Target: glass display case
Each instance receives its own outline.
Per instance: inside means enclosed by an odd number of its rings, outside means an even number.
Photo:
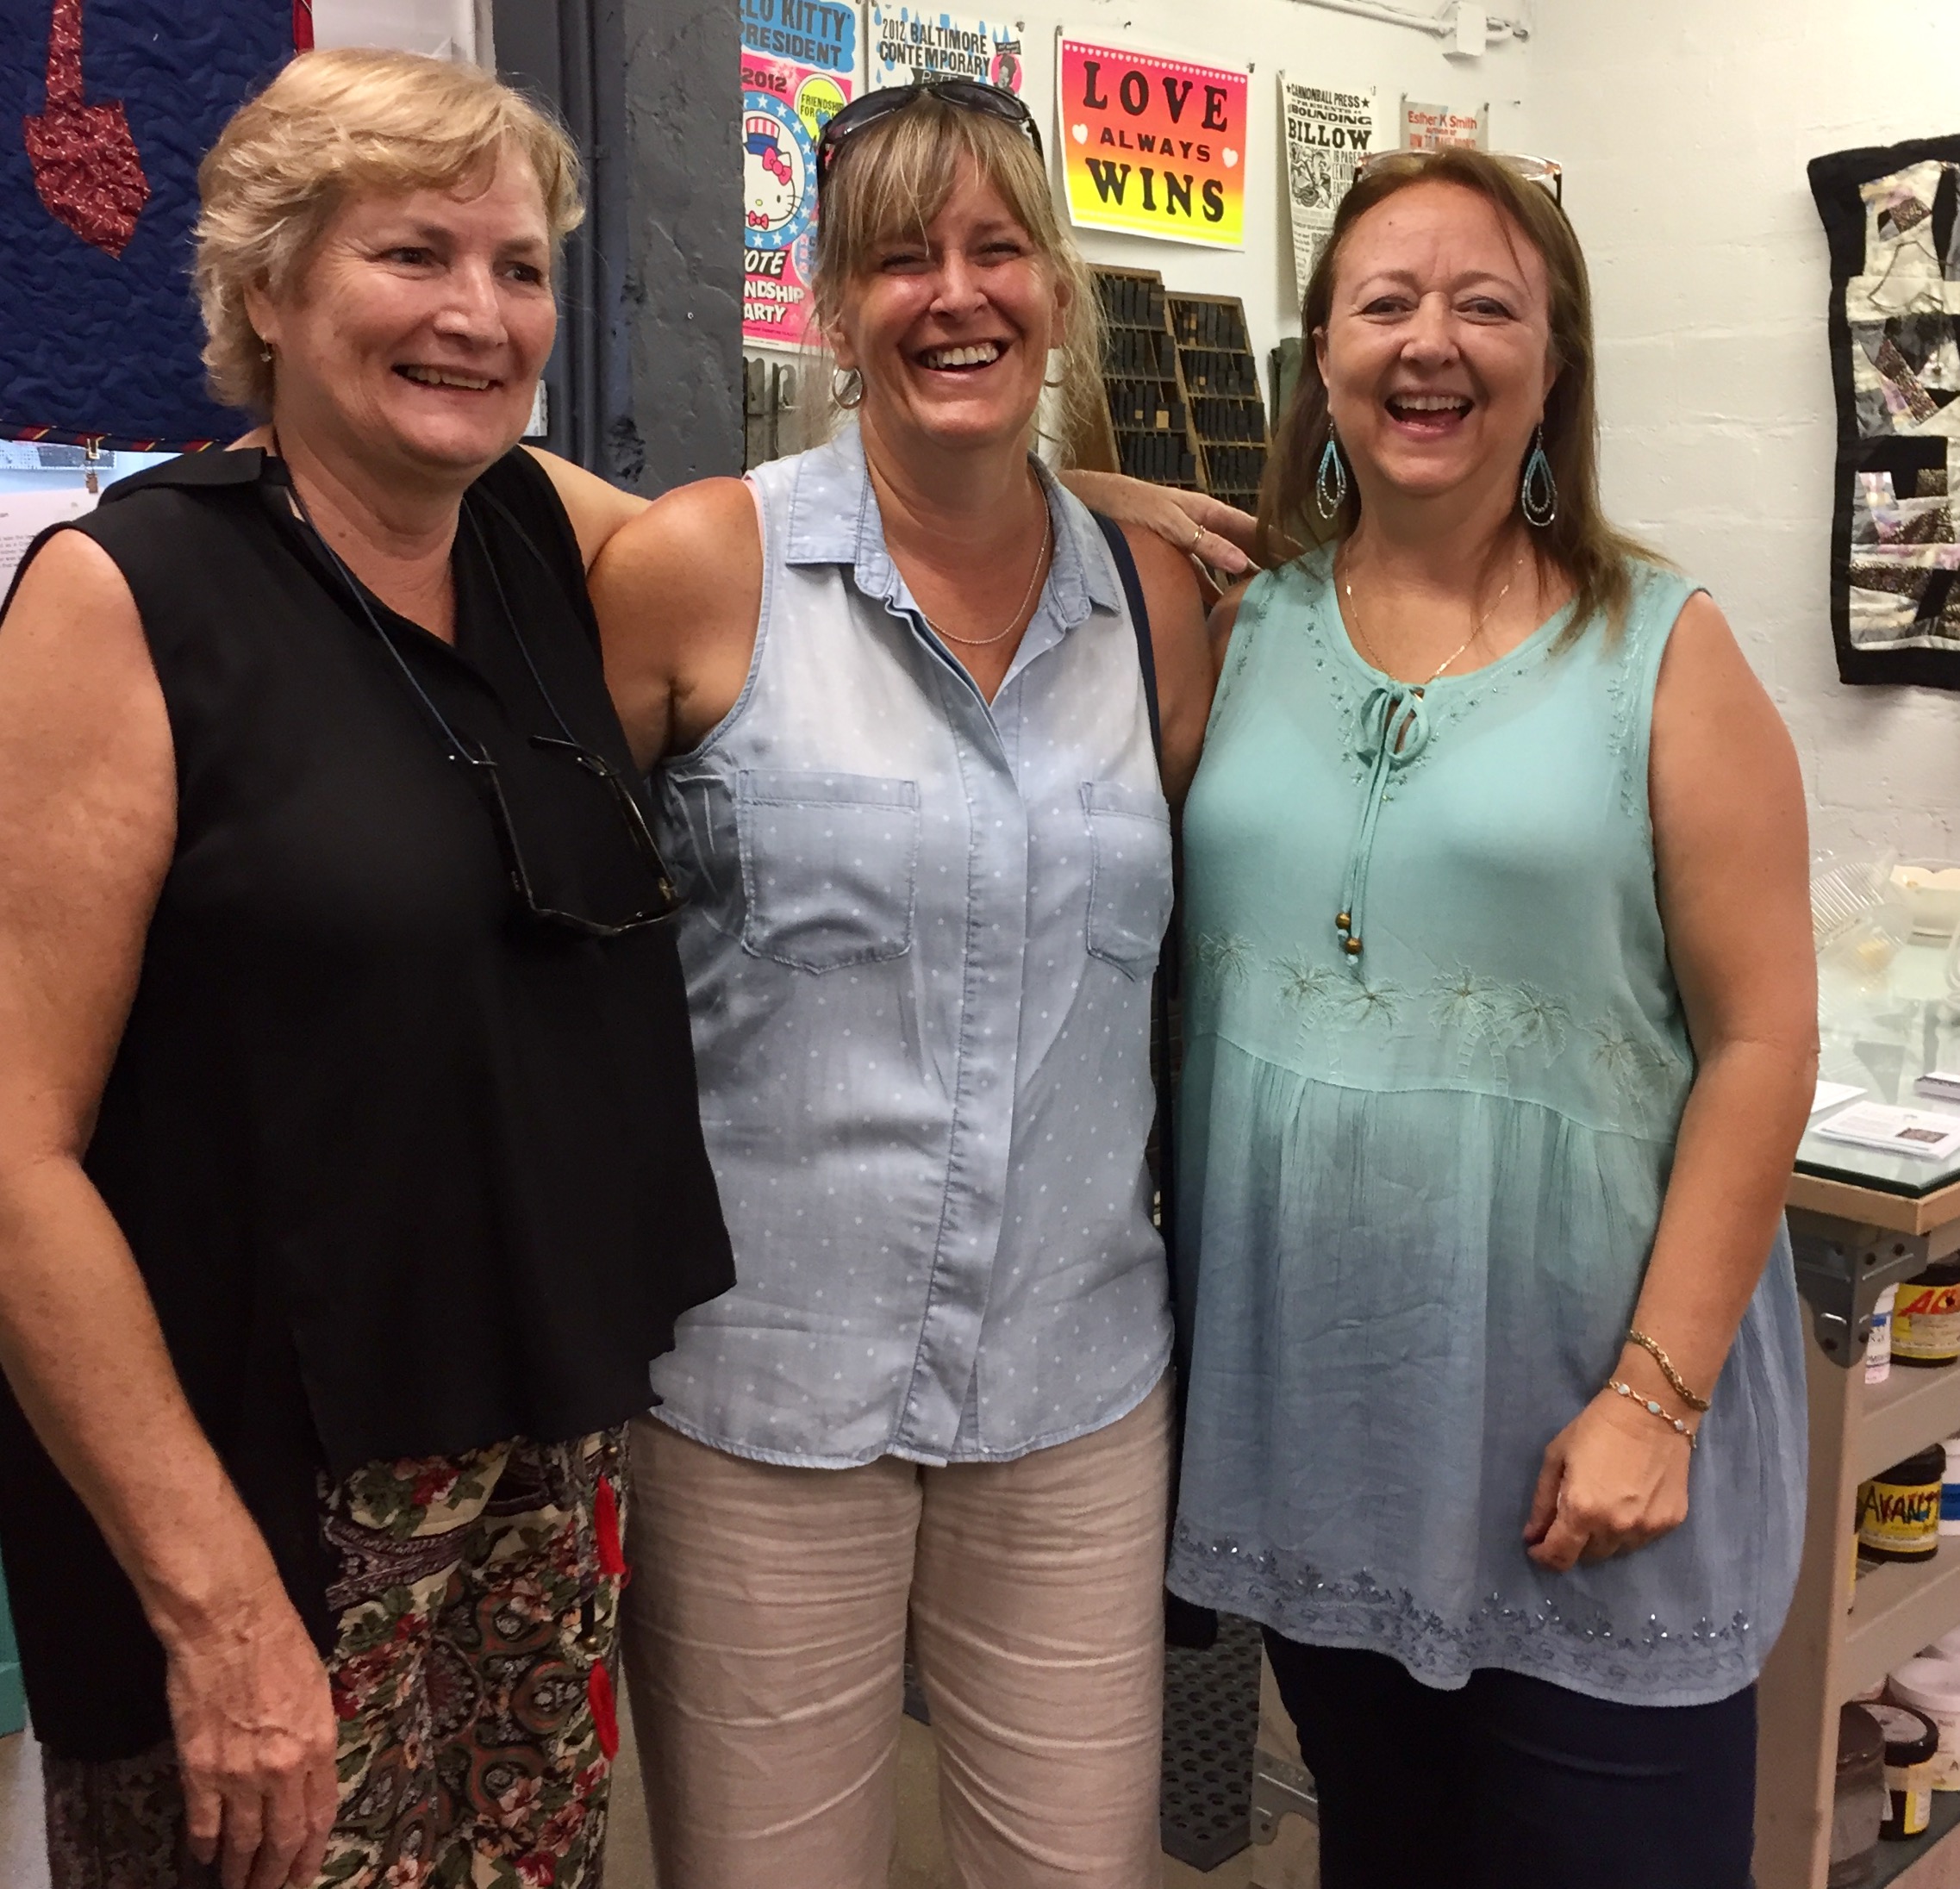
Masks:
[[[1863,972],[1827,957],[1820,966],[1820,1080],[1856,1087],[1862,1094],[1814,1113],[1797,1153],[1796,1173],[1920,1200],[1960,1181],[1960,1152],[1943,1162],[1832,1141],[1817,1132],[1839,1111],[1860,1100],[1960,1115],[1960,1105],[1923,1097],[1913,1088],[1917,1078],[1929,1070],[1960,1069],[1960,1000],[1949,986],[1950,944],[1913,938],[1880,969]]]

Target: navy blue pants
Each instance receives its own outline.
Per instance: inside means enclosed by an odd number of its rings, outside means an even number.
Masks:
[[[1636,1706],[1595,1699],[1539,1679],[1479,1669],[1458,1692],[1421,1686],[1396,1661],[1375,1653],[1300,1645],[1268,1630],[1265,1640],[1279,1688],[1320,1790],[1322,1889],[1749,1889],[1755,1789],[1756,1702],[1753,1686],[1717,1704],[1678,1708]]]

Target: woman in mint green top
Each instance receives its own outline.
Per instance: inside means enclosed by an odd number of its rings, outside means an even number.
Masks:
[[[1749,1870],[1755,1680],[1789,1601],[1802,1536],[1805,1416],[1800,1316],[1779,1203],[1811,1092],[1813,1021],[1801,791],[1787,737],[1708,598],[1606,527],[1595,499],[1590,325],[1577,242],[1552,200],[1491,159],[1461,153],[1370,166],[1347,201],[1307,304],[1317,352],[1282,435],[1266,522],[1284,521],[1316,472],[1336,541],[1264,576],[1221,608],[1223,674],[1185,820],[1188,963],[1179,1231],[1195,1308],[1186,1451],[1170,1584],[1186,1597],[1258,1618],[1320,1792],[1325,1889],[1423,1883],[1743,1889]]]

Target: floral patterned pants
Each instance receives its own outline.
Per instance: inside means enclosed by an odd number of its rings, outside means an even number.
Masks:
[[[320,1889],[599,1889],[611,1761],[618,1747],[614,1687],[619,1597],[624,1579],[619,1511],[626,1489],[624,1428],[550,1446],[519,1439],[459,1456],[371,1463],[324,1493],[323,1526],[339,1571],[328,1593],[339,1625],[328,1669],[338,1716],[340,1803]],[[45,1759],[53,1889],[191,1889],[217,1879],[188,1859],[174,1750],[167,1744],[133,1759],[100,1764]]]

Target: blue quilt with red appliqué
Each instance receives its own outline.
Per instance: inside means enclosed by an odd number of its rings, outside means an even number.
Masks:
[[[294,0],[0,0],[0,436],[165,450],[234,436],[244,421],[209,400],[199,358],[203,335],[190,282],[190,232],[197,211],[196,167],[233,111],[291,55],[296,34]]]

